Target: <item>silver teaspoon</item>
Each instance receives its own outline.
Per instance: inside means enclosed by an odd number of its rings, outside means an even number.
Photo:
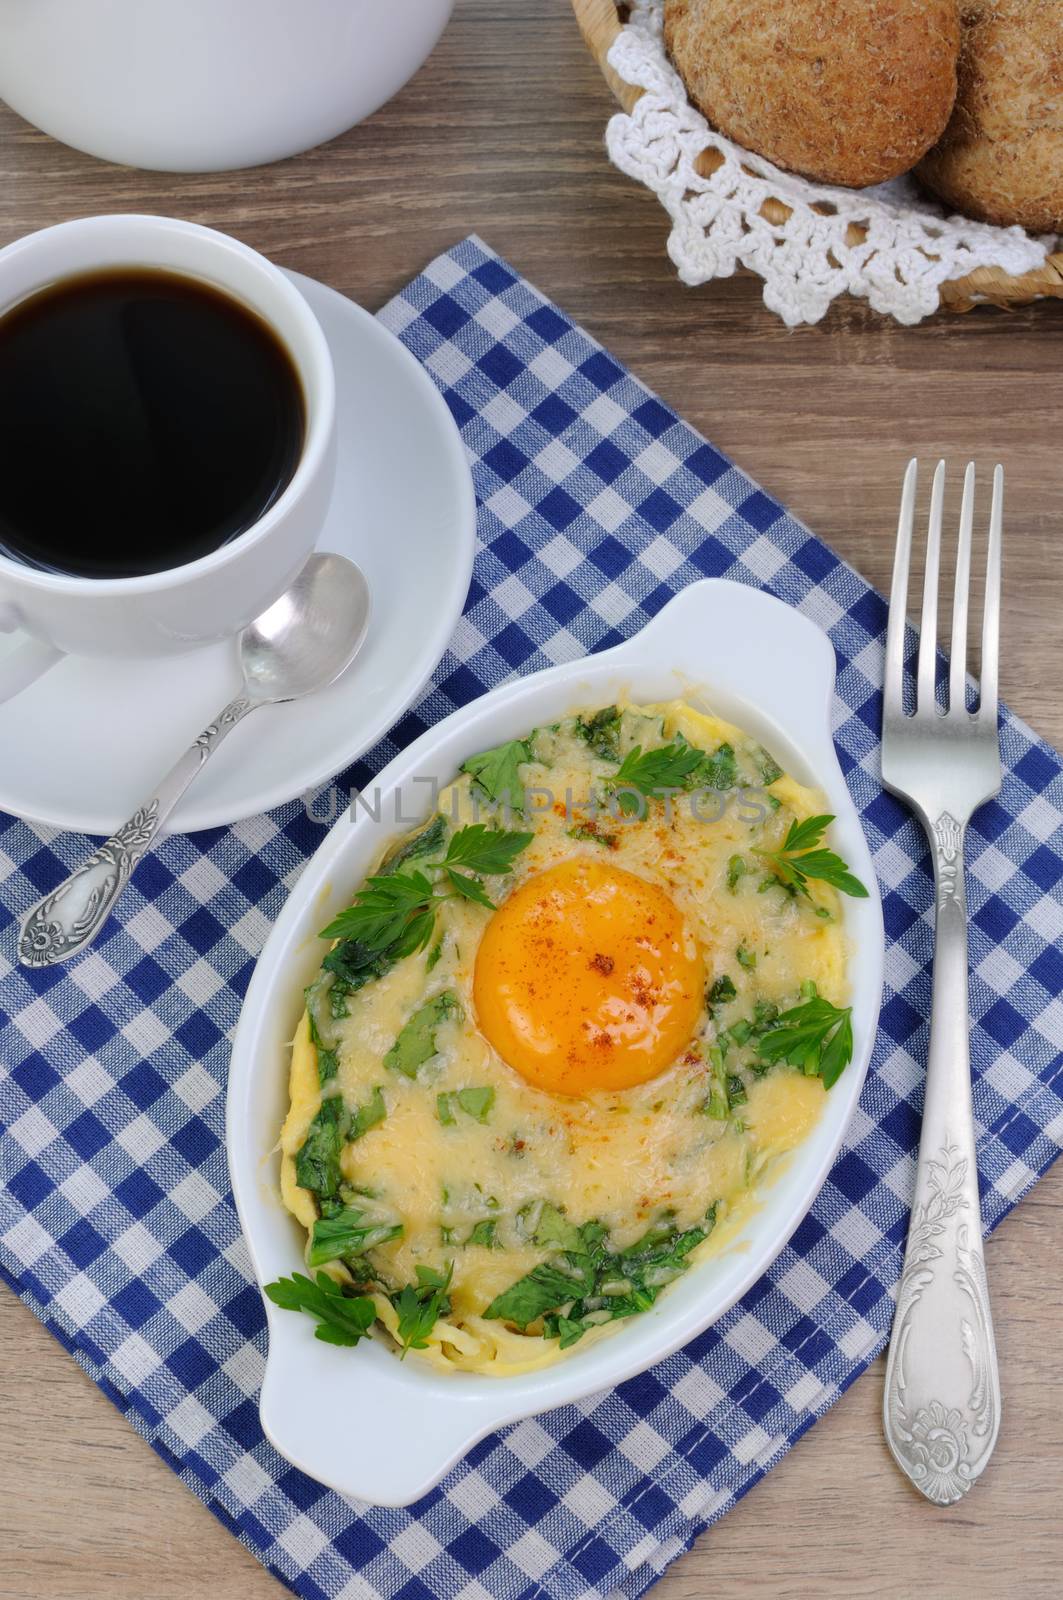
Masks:
[[[329,685],[348,667],[365,638],[370,612],[370,595],[364,575],[354,563],[336,554],[313,554],[289,590],[239,635],[238,652],[244,680],[242,690],[203,731],[158,786],[157,790],[92,856],[30,910],[21,925],[18,952],[22,965],[40,968],[66,961],[93,942],[133,871],[153,843],[182,796],[231,730],[258,707],[297,699]]]

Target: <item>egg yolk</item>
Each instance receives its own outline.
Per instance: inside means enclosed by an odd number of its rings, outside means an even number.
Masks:
[[[488,923],[476,959],[473,996],[481,1030],[501,1057],[529,1083],[550,1093],[578,1096],[597,1090],[620,1090],[652,1079],[676,1059],[692,1036],[703,1005],[704,966],[674,902],[662,889],[622,869],[583,858],[561,864],[529,879],[504,902]]]

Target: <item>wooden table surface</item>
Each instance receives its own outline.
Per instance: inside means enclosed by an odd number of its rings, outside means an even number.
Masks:
[[[678,284],[665,252],[666,220],[653,199],[607,165],[601,139],[612,102],[583,50],[565,0],[459,0],[453,24],[427,67],[386,109],[327,147],[283,164],[233,175],[176,176],[115,169],[57,145],[0,107],[0,244],[43,225],[86,213],[140,210],[175,214],[230,231],[284,264],[320,278],[374,310],[438,252],[476,230],[878,585],[887,579],[901,468],[911,454],[1004,463],[1008,472],[1004,692],[1019,712],[1053,742],[1063,744],[1059,682],[1063,648],[1063,467],[1058,425],[1063,413],[1063,303],[1039,304],[1011,314],[985,310],[904,330],[845,300],[817,327],[789,333],[762,305],[756,280],[744,276],[691,291]],[[944,1512],[921,1502],[894,1471],[880,1434],[881,1362],[754,1491],[670,1570],[655,1592],[663,1600],[693,1597],[985,1597],[997,1600],[1021,1577],[1024,1596],[1058,1595],[1063,1546],[1059,1501],[1062,1258],[1052,1231],[1063,1202],[1063,1169],[1056,1169],[1000,1228],[988,1250],[1006,1407],[996,1455],[984,1480],[962,1504]],[[268,1600],[281,1592],[275,1580],[194,1500],[17,1300],[0,1291],[0,1596],[7,1600]]]

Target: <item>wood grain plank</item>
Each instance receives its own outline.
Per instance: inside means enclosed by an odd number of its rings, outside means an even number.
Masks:
[[[654,200],[607,165],[601,140],[613,104],[561,0],[459,0],[454,22],[428,66],[388,107],[326,148],[254,173],[180,176],[114,168],[57,145],[0,108],[0,243],[66,217],[132,209],[171,213],[221,228],[376,309],[436,253],[476,230],[880,587],[888,576],[900,473],[909,454],[1005,463],[1008,475],[1004,690],[1017,710],[1055,743],[1063,742],[1059,663],[1063,657],[1063,463],[1057,437],[1063,406],[1063,303],[940,318],[908,330],[878,319],[861,302],[840,302],[817,328],[788,331],[762,307],[757,282],[744,275],[694,291],[679,285],[665,252],[666,220]],[[1058,1594],[1063,1541],[1058,1511],[1058,1406],[1063,1272],[1055,1239],[1063,1206],[1063,1173],[1057,1168],[999,1231],[988,1249],[1006,1401],[1000,1441],[988,1477],[960,1507],[940,1512],[919,1501],[893,1469],[880,1436],[881,1362],[754,1491],[672,1568],[655,1592],[662,1598],[836,1600],[933,1594],[939,1600],[997,1600],[1020,1580],[1031,1600]],[[0,1600],[254,1600],[279,1593],[276,1581],[199,1505],[13,1296],[0,1294],[0,1537]]]

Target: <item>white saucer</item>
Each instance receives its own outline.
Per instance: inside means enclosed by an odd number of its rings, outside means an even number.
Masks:
[[[354,557],[370,581],[373,610],[366,642],[352,667],[336,685],[297,704],[264,708],[235,730],[178,807],[169,831],[190,831],[229,824],[311,791],[370,748],[412,703],[443,654],[467,596],[475,544],[475,499],[461,438],[442,396],[415,358],[367,312],[330,288],[292,272],[325,331],[336,367],[339,456],[336,491],[318,546]],[[169,659],[127,662],[68,658],[0,709],[0,809],[60,828],[107,835],[146,797],[169,766],[237,689],[240,679],[231,642]],[[0,635],[0,655],[22,638]]]

